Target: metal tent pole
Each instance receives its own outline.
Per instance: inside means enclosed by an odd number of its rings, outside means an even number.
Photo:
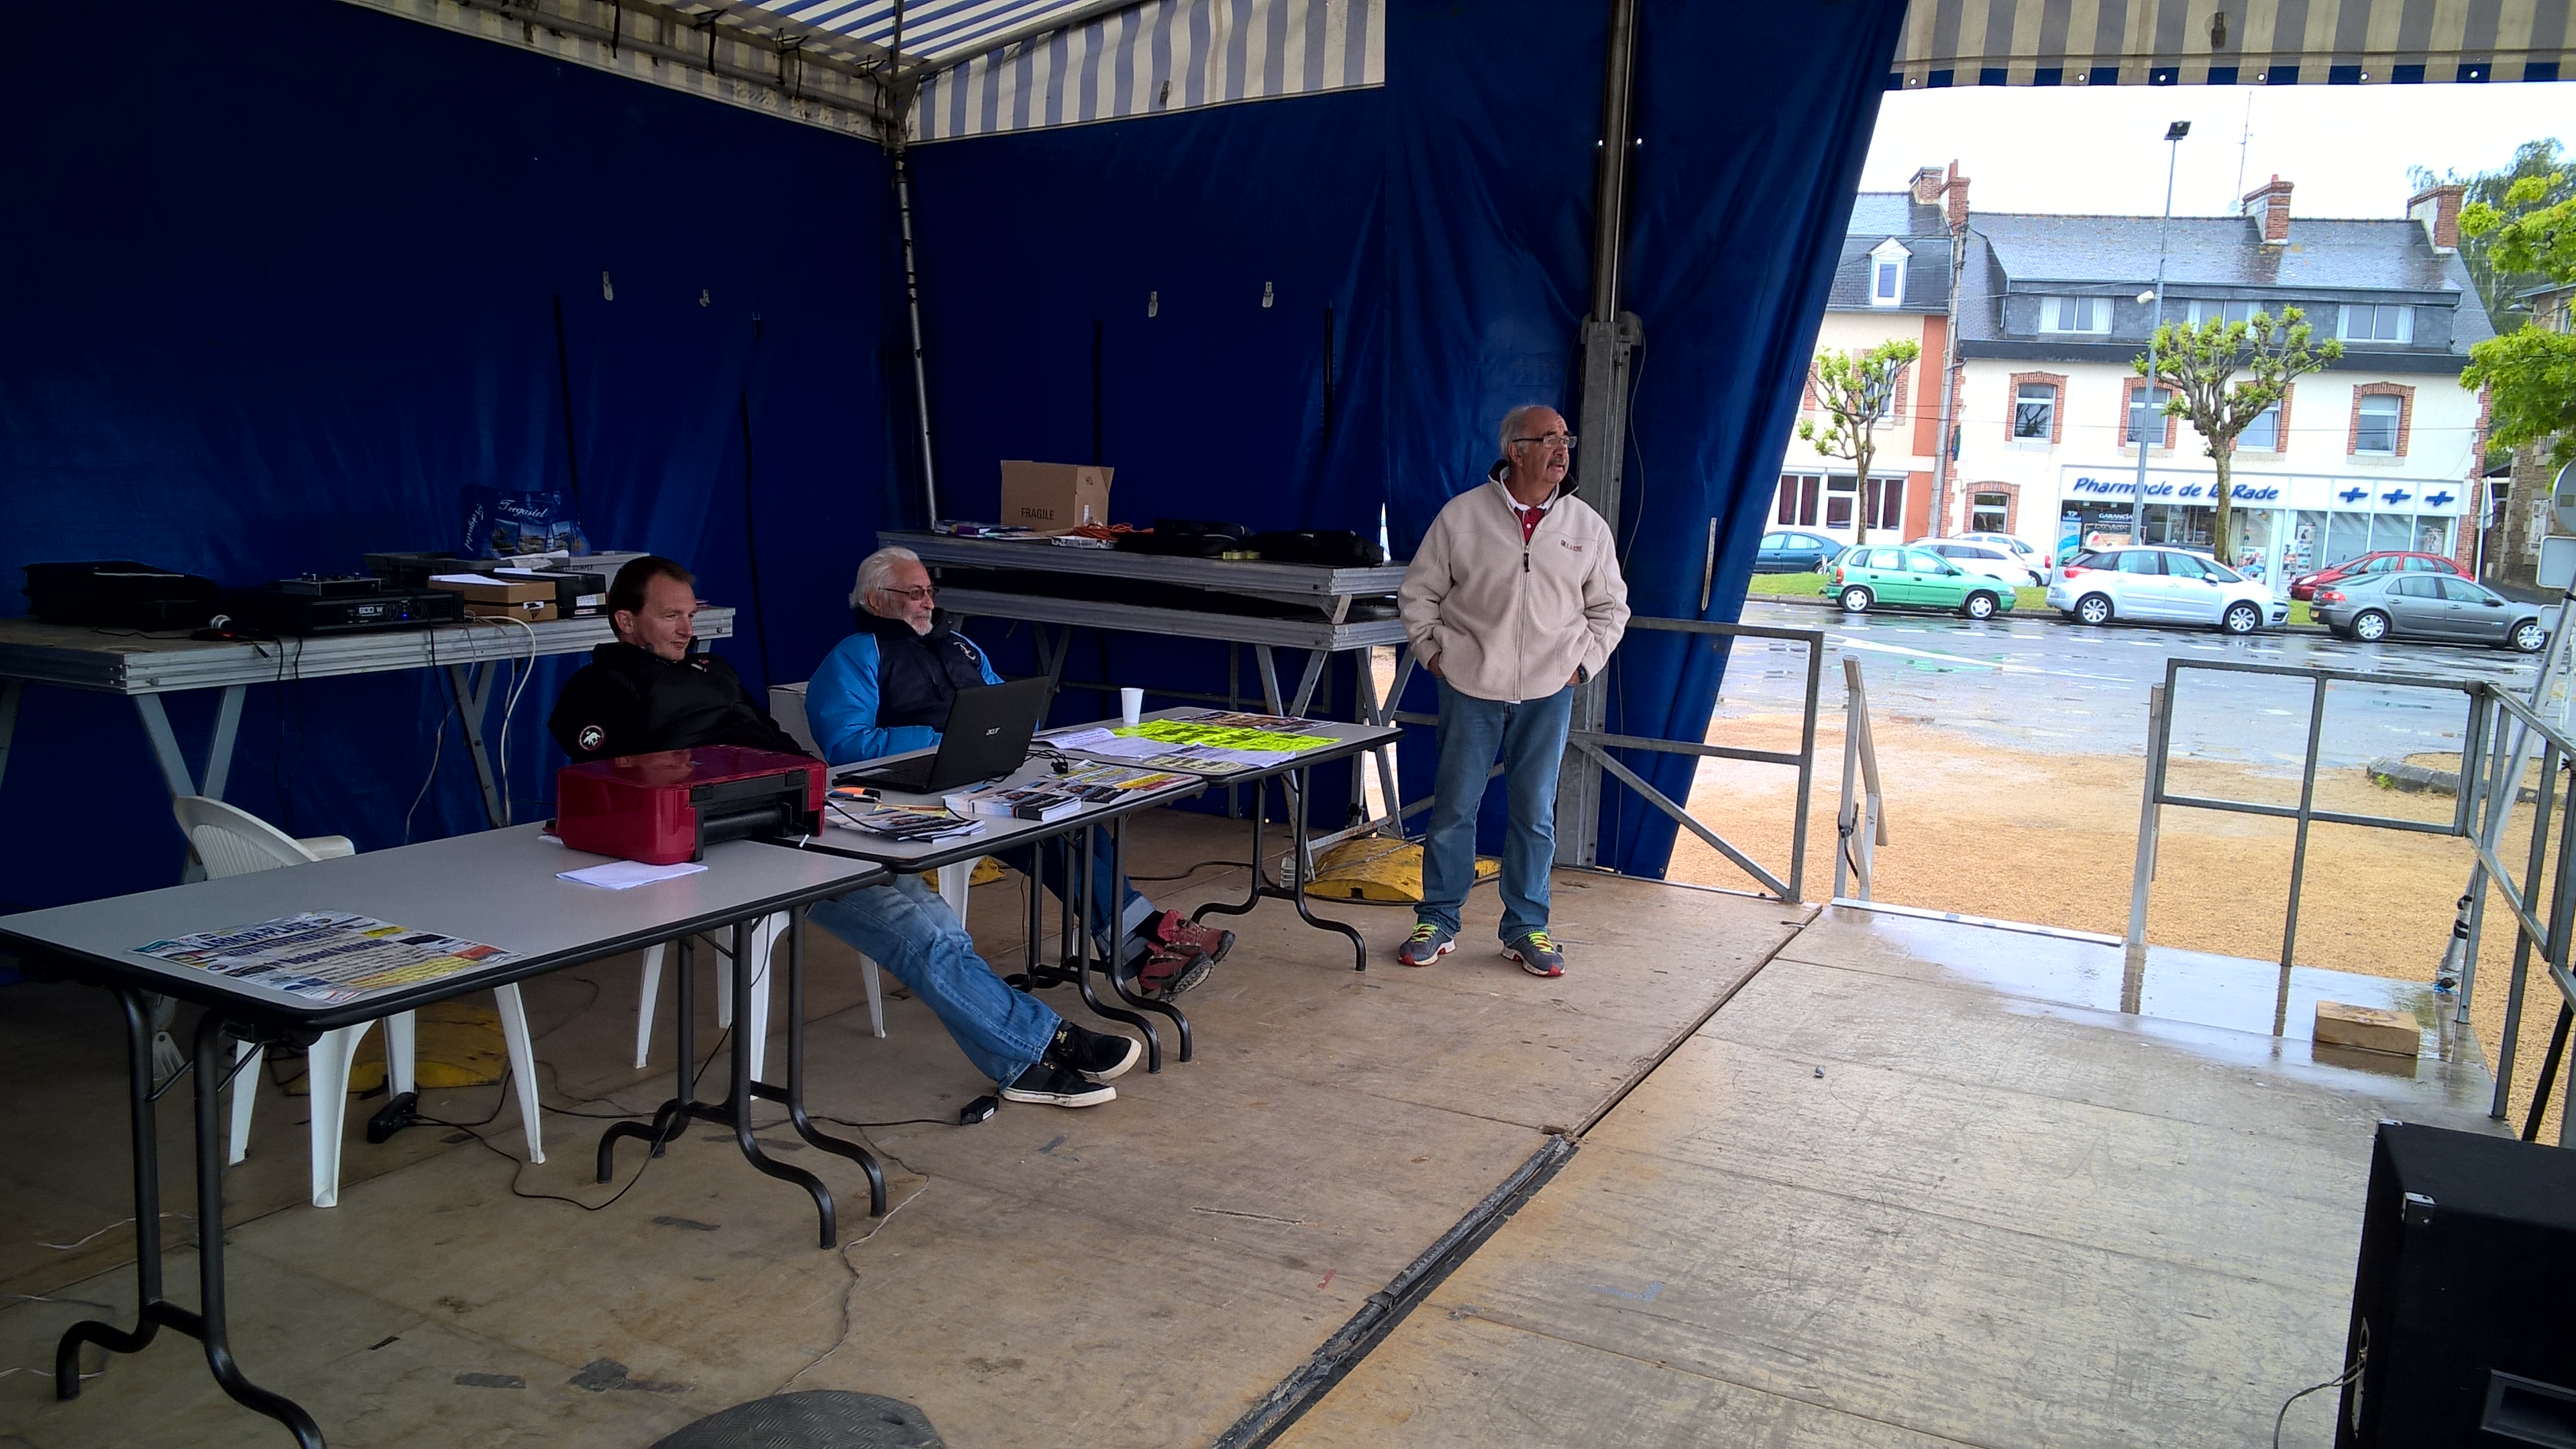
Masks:
[[[935,526],[940,520],[928,402],[920,302],[905,133],[919,93],[918,79],[906,79],[901,75],[904,4],[898,0],[893,11],[893,29],[887,62],[889,75],[893,77],[892,116],[886,138],[897,195],[923,473],[927,526]]]
[[[1636,143],[1632,126],[1636,0],[1612,0],[1604,71],[1602,124],[1596,171],[1592,309],[1584,324],[1579,434],[1584,444],[1574,463],[1578,488],[1618,536],[1632,351],[1643,339],[1639,319],[1618,309],[1630,163]],[[1560,772],[1555,814],[1557,822],[1556,863],[1589,867],[1598,863],[1602,766],[1583,750],[1568,749]],[[1598,676],[1575,688],[1570,729],[1577,736],[1606,729],[1606,680]]]

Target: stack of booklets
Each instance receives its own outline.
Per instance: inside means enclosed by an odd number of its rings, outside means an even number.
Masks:
[[[1082,810],[1087,802],[1082,797],[1064,789],[1051,780],[1015,786],[1006,785],[948,795],[945,800],[949,810],[958,816],[1012,819],[1043,822],[1059,820]]]
[[[866,810],[831,800],[827,814],[831,824],[902,843],[928,843],[979,833],[986,828],[982,821],[945,810],[922,807],[888,807]]]

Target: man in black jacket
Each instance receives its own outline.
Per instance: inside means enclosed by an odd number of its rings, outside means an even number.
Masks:
[[[707,745],[731,745],[793,753],[805,752],[750,696],[729,664],[715,656],[694,653],[693,616],[697,609],[693,575],[671,559],[649,556],[630,561],[616,574],[607,600],[617,641],[596,646],[590,663],[567,683],[548,722],[551,733],[576,762]]]
[[[1109,1082],[1141,1058],[1142,1044],[1122,1034],[1096,1033],[1063,1020],[1035,997],[1006,986],[974,952],[971,938],[942,900],[911,873],[900,873],[891,885],[865,888],[815,907],[810,918],[893,974],[938,1015],[968,1059],[998,1082],[1007,1100],[1069,1107],[1092,1106],[1116,1098]],[[694,577],[673,560],[649,555],[621,567],[609,591],[610,620],[618,642],[596,646],[592,662],[569,680],[549,720],[549,731],[576,761],[723,744],[805,754],[750,695],[723,660],[693,653]]]

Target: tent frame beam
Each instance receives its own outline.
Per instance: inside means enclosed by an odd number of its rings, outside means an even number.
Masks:
[[[1621,519],[1621,493],[1633,351],[1642,341],[1642,323],[1620,307],[1630,168],[1636,146],[1633,90],[1637,0],[1611,0],[1604,69],[1601,135],[1596,162],[1592,306],[1583,326],[1579,435],[1584,443],[1574,463],[1576,481],[1587,502],[1609,523],[1616,541]],[[1556,864],[1588,868],[1599,863],[1603,757],[1587,749],[1569,750],[1561,765],[1556,802]],[[1598,675],[1574,688],[1570,727],[1576,737],[1606,733],[1607,680]]]

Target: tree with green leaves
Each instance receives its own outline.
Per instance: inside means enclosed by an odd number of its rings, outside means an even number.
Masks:
[[[2552,442],[2551,464],[2576,462],[2576,330],[2558,332],[2527,319],[2521,327],[2473,345],[2461,385],[2489,390],[2491,444],[2505,449]],[[2576,285],[2576,187],[2564,172],[2545,177],[2525,177],[2508,189],[2502,207],[2480,202],[2463,208],[2462,233],[2485,240],[2499,272],[2537,276],[2542,286]]]
[[[1797,434],[1823,456],[1851,461],[1857,471],[1856,498],[1860,510],[1854,542],[1867,543],[1872,465],[1877,445],[1874,429],[1893,412],[1903,369],[1922,356],[1919,342],[1892,338],[1858,354],[1820,350],[1811,366],[1810,381],[1818,408],[1829,416],[1823,428],[1810,418],[1799,421]]]
[[[2240,434],[2267,410],[2280,403],[2294,378],[2319,370],[2342,355],[2342,344],[2332,338],[2312,347],[2312,330],[2299,308],[2289,306],[2278,320],[2259,310],[2242,322],[2165,323],[2158,328],[2153,341],[2153,385],[2170,390],[2163,414],[2188,420],[2203,439],[2215,469],[2213,547],[2223,553],[2229,547],[2231,460]],[[2149,355],[2140,355],[2132,364],[2138,377],[2149,377]]]

